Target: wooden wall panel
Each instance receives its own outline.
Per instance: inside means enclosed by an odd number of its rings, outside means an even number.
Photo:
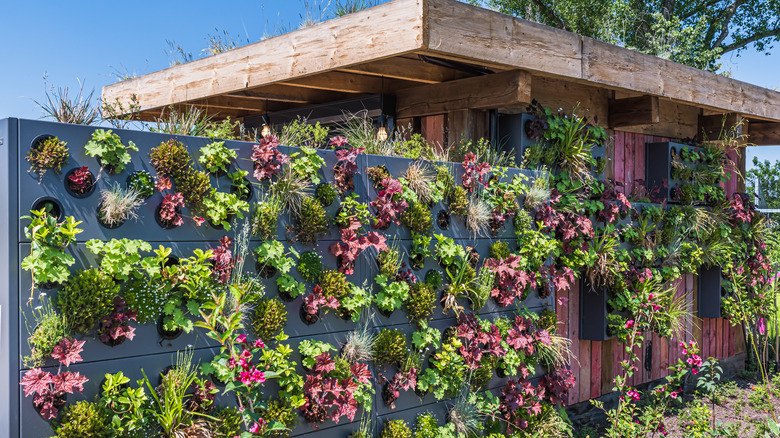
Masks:
[[[572,404],[579,401],[580,366],[581,362],[588,360],[588,358],[584,358],[580,355],[579,326],[579,283],[578,281],[570,288],[569,295],[568,306],[569,328],[569,335],[572,342],[571,347],[573,356],[578,359],[571,362],[571,371],[577,382],[569,391],[568,398],[568,403]]]
[[[603,343],[598,341],[591,341],[591,369],[589,398],[594,398],[601,395],[601,383],[602,353],[601,351]]]
[[[592,361],[591,352],[591,341],[587,340],[580,340],[579,353],[580,360],[579,381],[579,393],[578,402],[587,401],[590,397],[590,385]]]

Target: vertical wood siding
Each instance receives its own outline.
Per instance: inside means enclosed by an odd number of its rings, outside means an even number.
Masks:
[[[579,284],[575,284],[571,291],[561,296],[568,298],[568,305],[557,304],[556,310],[559,320],[559,331],[572,339],[572,351],[576,360],[572,361],[572,374],[579,380],[569,395],[569,404],[580,402],[612,392],[614,377],[622,372],[621,361],[628,356],[623,345],[613,339],[601,342],[579,340]],[[633,386],[669,375],[667,367],[682,358],[682,348],[678,345],[682,341],[695,340],[701,349],[701,356],[723,359],[745,351],[738,341],[741,331],[722,318],[698,318],[693,315],[685,320],[685,333],[667,340],[646,332],[642,347],[633,351],[640,358],[633,378],[629,380]],[[645,179],[645,143],[672,141],[668,138],[615,131],[614,144],[607,147],[608,167],[606,174],[614,177],[615,181],[623,183],[627,191],[631,191],[632,183]],[[696,276],[689,274],[680,279],[677,285],[677,296],[684,296],[688,306],[695,314],[698,283]],[[737,191],[738,183],[736,172],[732,171],[729,179],[722,184],[729,198]],[[652,367],[650,371],[644,369],[646,348],[652,343]]]

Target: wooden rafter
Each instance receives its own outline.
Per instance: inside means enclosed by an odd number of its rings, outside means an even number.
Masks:
[[[380,90],[388,92],[419,85],[418,83],[411,81],[386,78],[370,75],[356,74],[337,71],[333,71],[283,82],[284,85],[307,88],[340,92],[345,93],[370,94],[376,94]]]
[[[470,76],[466,73],[427,63],[417,59],[411,59],[404,57],[397,57],[389,59],[383,59],[367,63],[350,66],[340,69],[340,71],[385,77],[395,79],[424,83],[436,83],[449,81],[464,78]]]

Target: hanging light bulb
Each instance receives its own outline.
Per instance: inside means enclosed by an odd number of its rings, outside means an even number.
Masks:
[[[262,129],[261,134],[264,138],[265,137],[269,136],[271,134],[271,130],[269,125],[264,123]]]
[[[388,134],[386,126],[386,119],[383,113],[379,117],[379,126],[377,130],[377,140],[381,142],[388,140]]]

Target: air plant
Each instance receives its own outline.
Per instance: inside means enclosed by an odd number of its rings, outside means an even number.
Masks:
[[[101,191],[101,202],[99,208],[98,216],[101,222],[107,226],[112,227],[120,225],[129,219],[137,220],[138,216],[136,211],[144,202],[143,198],[134,189],[124,189],[117,183],[109,189]]]
[[[473,237],[490,235],[490,220],[492,216],[492,209],[485,201],[478,196],[472,196],[469,200],[468,206],[466,208],[465,221],[466,227],[471,233]]]
[[[284,210],[295,216],[299,214],[303,204],[303,198],[312,198],[312,185],[309,179],[299,176],[287,166],[275,183],[271,186],[271,196],[277,199],[282,205]]]
[[[433,188],[435,183],[436,175],[426,163],[419,161],[414,161],[407,169],[403,176],[405,180],[405,185],[417,195],[418,201],[426,205],[432,205],[434,198]]]
[[[524,206],[529,210],[534,210],[549,200],[551,193],[549,186],[549,173],[544,172],[543,175],[534,179],[533,184],[526,195]]]

